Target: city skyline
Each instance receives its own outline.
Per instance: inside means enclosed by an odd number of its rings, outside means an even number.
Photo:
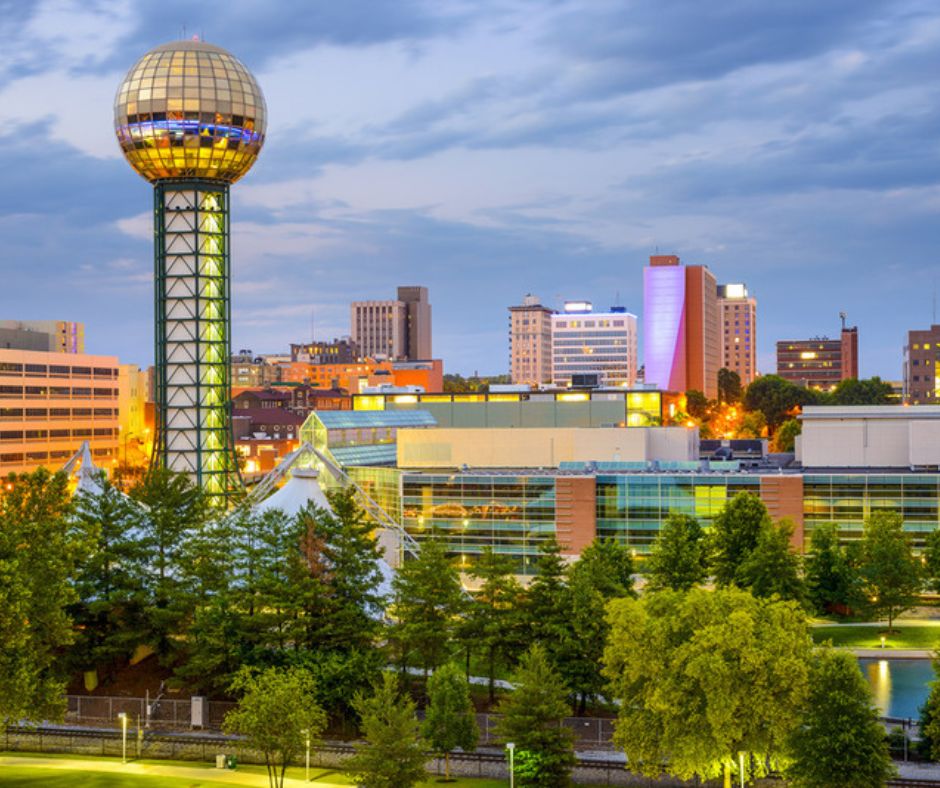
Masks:
[[[547,8],[520,3],[371,6],[357,2],[326,10],[280,2],[265,17],[260,34],[249,4],[234,3],[225,17],[179,3],[157,6],[115,3],[4,5],[0,66],[2,161],[10,183],[0,204],[6,318],[84,321],[88,351],[147,366],[152,362],[151,233],[145,185],[128,178],[107,124],[114,87],[137,54],[186,30],[238,53],[266,86],[274,127],[264,160],[233,199],[233,346],[271,352],[308,336],[313,313],[319,339],[348,333],[349,302],[381,297],[402,281],[419,282],[435,294],[435,353],[451,372],[506,372],[505,308],[532,291],[553,308],[570,298],[622,304],[642,318],[642,267],[656,249],[711,268],[721,281],[745,281],[761,303],[758,368],[771,373],[776,339],[837,333],[839,311],[860,327],[860,375],[900,379],[906,331],[931,325],[940,170],[929,74],[934,72],[940,15],[924,3],[837,2],[790,13],[678,3],[665,6],[562,3]],[[332,76],[341,72],[347,89],[338,92]]]

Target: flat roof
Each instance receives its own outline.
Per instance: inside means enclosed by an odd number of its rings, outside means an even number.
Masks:
[[[940,405],[882,405],[878,406],[805,406],[800,417],[804,421],[811,420],[840,420],[863,419],[903,419],[907,420],[940,419]]]

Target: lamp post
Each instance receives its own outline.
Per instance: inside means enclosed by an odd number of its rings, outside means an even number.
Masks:
[[[510,788],[514,788],[514,752],[515,746],[514,742],[507,742],[505,746],[509,754],[510,787]]]
[[[306,754],[305,752],[305,782],[310,782],[310,753],[311,741],[309,729],[304,729],[301,731],[305,737]]]
[[[743,751],[739,751],[739,762],[740,784],[740,788],[744,788],[745,784],[744,761],[745,754]]]
[[[122,763],[127,764],[126,749],[127,737],[128,717],[126,713],[122,712],[118,715],[121,722],[122,730]]]

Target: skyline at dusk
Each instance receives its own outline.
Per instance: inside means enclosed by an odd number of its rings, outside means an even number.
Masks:
[[[507,308],[532,291],[551,307],[581,297],[603,308],[618,302],[642,317],[642,269],[656,251],[710,267],[719,282],[745,282],[758,302],[758,368],[773,373],[775,340],[838,334],[840,310],[859,328],[860,375],[899,379],[906,331],[930,326],[935,293],[940,191],[940,116],[932,77],[940,64],[940,12],[925,2],[837,2],[773,12],[741,2],[708,9],[695,3],[352,3],[321,5],[280,2],[256,19],[256,7],[242,1],[219,7],[169,3],[14,3],[1,0],[0,159],[7,186],[0,200],[4,318],[84,321],[87,350],[145,366],[152,363],[153,269],[150,188],[123,163],[112,125],[114,93],[132,63],[152,46],[195,34],[234,52],[256,74],[270,109],[266,149],[232,199],[233,348],[277,353],[302,340],[348,334],[350,301],[391,298],[397,285],[426,285],[434,311],[434,352],[449,372],[494,374],[508,371]]]

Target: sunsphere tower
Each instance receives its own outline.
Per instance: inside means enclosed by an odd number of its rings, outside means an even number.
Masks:
[[[123,154],[134,169],[154,186],[156,418],[156,439],[152,463],[191,476],[212,499],[221,503],[239,483],[230,415],[230,317],[229,186],[250,170],[263,146],[267,110],[259,85],[245,66],[227,51],[198,40],[166,43],[145,54],[130,70],[119,88],[115,102],[115,129]]]

